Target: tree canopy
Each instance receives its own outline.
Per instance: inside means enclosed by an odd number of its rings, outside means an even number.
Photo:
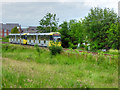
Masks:
[[[115,10],[111,10],[107,8],[103,9],[99,8],[92,8],[90,11],[90,13],[88,13],[88,17],[87,15],[84,20],[85,27],[86,33],[87,31],[88,40],[90,44],[92,49],[104,49],[102,48],[107,49],[111,48],[110,47],[108,43],[109,43],[107,39],[108,39],[109,36],[110,38],[108,31],[110,28],[111,27],[112,27],[111,25],[116,23],[117,21],[117,14],[113,11]]]
[[[66,21],[64,21],[63,24],[60,25],[61,29],[59,31],[61,34],[62,45],[63,47],[68,48],[69,46],[70,37],[69,33],[68,22]]]
[[[62,46],[66,48],[77,48],[78,43],[84,46],[82,47],[87,47],[82,44],[84,43],[90,45],[90,49],[93,50],[103,49],[107,49],[107,50],[111,48],[116,49],[120,48],[119,47],[118,38],[120,38],[119,36],[119,32],[118,27],[120,27],[119,22],[118,24],[118,19],[117,15],[114,11],[113,9],[105,8],[104,9],[100,8],[96,7],[98,8],[91,8],[90,11],[86,17],[85,15],[85,18],[80,20],[72,19],[68,21],[63,21],[63,22],[60,26],[59,24],[60,30],[58,30],[61,34]],[[56,14],[47,13],[40,21],[40,26],[38,26],[39,33],[40,32],[53,32],[57,31],[58,27],[58,19],[56,18]]]
[[[18,29],[16,28],[18,27],[13,27],[15,28],[11,29],[11,33],[20,33]]]
[[[44,32],[42,33],[47,32],[53,32],[57,31],[58,27],[58,18],[56,18],[56,14],[48,13],[38,22],[40,22],[40,26],[37,27],[37,30],[39,30],[39,32]]]

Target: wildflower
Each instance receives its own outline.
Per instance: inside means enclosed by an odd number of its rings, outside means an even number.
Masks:
[[[82,84],[80,84],[80,87],[82,87]]]

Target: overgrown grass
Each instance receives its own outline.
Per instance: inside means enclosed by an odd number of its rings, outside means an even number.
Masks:
[[[109,54],[114,55],[118,55],[118,50],[116,49],[108,49],[110,50],[103,52],[105,51],[98,50],[92,51],[90,52],[95,52],[101,54]],[[87,52],[87,50],[86,50],[83,48],[84,49],[80,48],[75,50],[79,50]]]
[[[9,36],[5,37],[2,37],[2,42],[9,42]]]
[[[84,53],[72,53],[62,52],[62,53],[52,57],[51,56],[50,52],[46,49],[39,49],[41,50],[40,57],[35,47],[26,47],[18,45],[4,44],[3,45],[2,50],[3,54],[2,55],[5,60],[3,58],[3,87],[50,87],[54,88],[59,87],[70,88],[68,87],[75,88],[117,88],[118,86],[118,65],[117,67],[118,60],[117,56],[112,57],[100,55],[95,55]]]

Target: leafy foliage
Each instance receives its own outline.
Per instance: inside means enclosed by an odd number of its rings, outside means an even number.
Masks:
[[[91,49],[101,49],[106,48],[104,49],[109,49],[110,47],[108,44],[107,38],[109,37],[107,32],[111,26],[113,24],[117,22],[117,15],[114,11],[107,8],[103,9],[99,8],[94,8],[93,10],[93,7],[90,11],[92,12],[88,13],[88,16],[84,18],[85,29],[87,33],[88,38],[87,38],[91,46]]]
[[[36,48],[36,52],[37,51],[39,56],[40,56],[41,50],[37,44],[34,46]]]
[[[117,23],[115,24],[111,24],[110,28],[108,29],[106,33],[108,34],[108,38],[106,39],[108,42],[109,47],[113,48],[114,49],[118,49],[119,48],[119,44],[118,41],[119,37],[118,30],[119,32],[118,28],[118,24]]]
[[[63,24],[60,25],[61,29],[58,31],[61,33],[61,37],[62,45],[63,47],[68,48],[69,47],[70,37],[70,33],[69,35],[70,30],[69,32],[68,22],[64,21]]]
[[[60,54],[62,50],[62,47],[57,45],[58,44],[53,43],[55,44],[52,44],[49,48],[51,55],[53,55]]]
[[[71,47],[71,44],[70,47],[72,48],[76,48],[78,43],[82,44],[84,41],[84,31],[82,23],[80,21],[75,23],[74,23],[70,25],[71,29],[70,27],[70,33],[71,39],[70,37],[71,42],[69,43],[72,43],[74,47]]]
[[[40,31],[39,32],[45,33],[50,32],[55,32],[57,30],[58,18],[56,18],[56,14],[47,13],[46,16],[43,17],[39,22],[40,22],[40,26],[39,26],[36,28]]]
[[[20,33],[18,29],[16,28],[18,27],[14,27],[11,31],[11,33]]]
[[[79,46],[87,50],[88,50],[88,45],[90,46],[90,50],[94,50],[94,51],[102,49],[104,49],[108,50],[112,48],[113,49],[118,49],[119,47],[119,41],[118,41],[120,37],[119,36],[119,28],[120,26],[117,21],[118,19],[117,15],[112,8],[112,10],[111,10],[108,8],[104,8],[104,9],[96,7],[97,8],[91,8],[90,11],[87,16],[83,19],[79,20],[73,19],[67,22],[68,21],[63,21],[63,22],[60,26],[59,24],[60,29],[59,31],[61,34],[62,47],[66,48],[70,48],[74,49],[78,47],[76,46]],[[57,22],[58,22],[56,18],[56,14],[47,13],[40,22],[40,27],[39,25],[38,30],[42,30],[39,32],[45,32],[56,31],[57,29]],[[85,43],[85,45],[82,44]]]
[[[2,37],[2,42],[9,42],[9,36],[5,36],[7,37]]]
[[[84,37],[84,31],[83,26],[81,21],[76,22],[78,21],[76,20],[71,20],[68,22],[64,21],[60,26],[62,28],[58,31],[61,33],[62,42],[62,46],[66,48],[68,48],[69,47],[74,49],[77,48],[77,44],[79,43],[83,43]]]

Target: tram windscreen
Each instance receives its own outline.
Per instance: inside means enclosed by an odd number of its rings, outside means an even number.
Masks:
[[[61,42],[61,35],[59,34],[53,34],[53,40],[56,41]]]

